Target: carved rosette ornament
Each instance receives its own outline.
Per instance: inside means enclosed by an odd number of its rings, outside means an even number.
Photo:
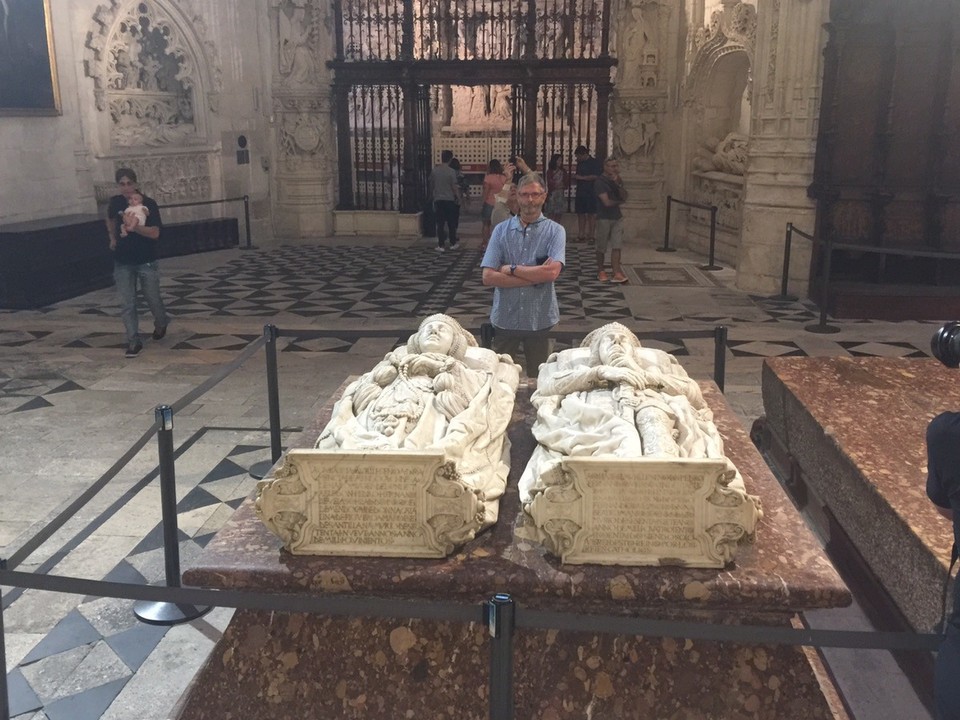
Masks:
[[[723,459],[660,460],[640,458],[568,457],[542,476],[543,485],[526,508],[534,523],[536,537],[552,553],[568,564],[675,565],[690,567],[720,568],[734,561],[740,545],[754,541],[757,523],[763,515],[759,499],[730,484],[735,474]]]
[[[216,111],[222,84],[219,59],[213,43],[206,39],[206,28],[202,16],[190,8],[190,0],[181,0],[176,3],[159,0],[140,0],[133,2],[112,1],[108,4],[99,5],[93,16],[94,29],[87,34],[84,67],[86,75],[93,79],[96,108],[109,113],[110,123],[109,142],[112,147],[151,147],[205,143],[207,132],[205,117],[208,108]]]
[[[454,464],[440,453],[408,451],[364,453],[301,449],[288,451],[280,468],[257,485],[256,512],[268,528],[282,540],[285,548],[295,554],[440,558],[449,555],[455,548],[472,539],[483,524],[485,513],[482,492],[465,484]]]

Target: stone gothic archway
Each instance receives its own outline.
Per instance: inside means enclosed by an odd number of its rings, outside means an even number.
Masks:
[[[222,80],[218,52],[207,36],[204,18],[191,8],[190,0],[114,0],[98,7],[92,18],[92,28],[87,36],[84,64],[85,75],[92,79],[96,109],[96,145],[98,157],[132,167],[141,175],[149,191],[160,203],[209,198],[219,176],[218,156],[214,152],[210,114],[217,111]]]
[[[684,123],[688,152],[683,165],[687,168],[686,189],[687,197],[694,202],[718,207],[717,257],[730,263],[736,259],[742,225],[744,181],[748,161],[747,146],[750,130],[750,92],[757,23],[756,7],[745,2],[725,2],[723,8],[714,12],[708,25],[698,30],[693,36],[692,59],[685,86],[685,118]],[[709,212],[693,209],[688,227],[691,248],[706,252],[709,236]]]

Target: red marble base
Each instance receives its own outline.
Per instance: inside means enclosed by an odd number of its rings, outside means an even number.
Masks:
[[[207,547],[198,565],[185,574],[185,583],[215,587],[265,589],[480,603],[496,592],[510,592],[520,606],[571,612],[786,626],[803,609],[841,606],[850,603],[849,593],[758,454],[718,390],[712,384],[704,389],[731,458],[738,466],[750,492],[761,496],[765,513],[756,545],[743,548],[735,564],[721,571],[665,567],[563,566],[539,547],[515,538],[515,527],[522,519],[515,483],[534,445],[527,421],[532,412],[525,392],[519,398],[511,430],[513,469],[497,525],[448,558],[440,560],[289,556],[255,517],[249,500]],[[481,626],[443,622],[337,618],[238,611],[182,707],[181,720],[249,718],[488,718],[489,637]],[[516,718],[585,718],[810,719],[844,717],[837,702],[829,702],[806,652],[793,647],[749,646],[658,638],[519,629],[513,652]],[[307,446],[325,422],[330,405],[299,443]]]

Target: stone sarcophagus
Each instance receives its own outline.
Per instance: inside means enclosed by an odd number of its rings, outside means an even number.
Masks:
[[[261,481],[256,505],[257,513],[292,554],[360,555],[414,557],[445,557],[457,546],[472,538],[483,525],[484,507],[481,492],[465,484],[453,463],[439,453],[408,451],[404,452],[357,453],[302,449],[289,451],[272,479]]]
[[[390,352],[373,369],[348,385],[315,443],[315,450],[290,450],[279,470],[258,485],[257,512],[266,525],[283,540],[286,549],[294,554],[355,555],[398,557],[443,557],[496,522],[509,471],[510,445],[507,434],[519,380],[519,368],[510,357],[477,346],[476,340],[449,316],[435,315],[426,318],[405,345]]]
[[[568,458],[553,466],[542,480],[547,487],[526,506],[544,545],[567,564],[677,565],[695,567],[722,567],[734,558],[738,542],[753,536],[761,512],[753,499],[737,487],[730,487],[731,475],[725,462],[714,459],[673,460],[580,457]]]

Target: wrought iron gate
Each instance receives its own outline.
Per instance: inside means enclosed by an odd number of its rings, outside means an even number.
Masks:
[[[491,114],[496,101],[509,104],[509,145],[512,155],[522,155],[542,170],[553,153],[560,153],[567,167],[572,167],[574,147],[583,143],[600,156],[606,153],[610,70],[616,61],[608,56],[610,0],[379,0],[334,0],[336,59],[332,62],[338,145],[339,209],[397,210],[415,212],[427,209],[427,178],[435,162],[432,119],[437,116],[440,95],[433,88],[468,87],[479,103],[472,111]]]

